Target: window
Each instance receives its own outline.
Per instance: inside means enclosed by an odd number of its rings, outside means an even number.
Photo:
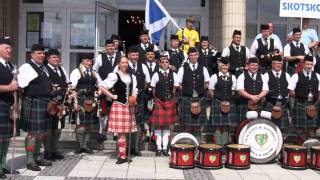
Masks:
[[[93,13],[92,13],[73,12],[72,14],[71,12],[71,17],[70,42],[70,48],[75,49],[94,49],[95,37],[95,17]]]

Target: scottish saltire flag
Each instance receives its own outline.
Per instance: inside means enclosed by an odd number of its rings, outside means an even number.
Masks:
[[[166,26],[168,22],[172,19],[168,12],[166,10],[158,0],[147,0],[146,2],[145,21],[145,26],[149,33],[151,43],[157,43],[160,39],[162,32]]]

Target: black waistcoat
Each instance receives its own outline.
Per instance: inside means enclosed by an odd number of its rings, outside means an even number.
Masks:
[[[155,68],[154,66],[153,70],[149,67],[149,63],[147,60],[145,64],[147,66],[149,73],[150,78],[152,78],[152,76],[153,76],[155,72],[159,72],[159,66],[156,62]]]
[[[129,74],[131,80],[131,84],[130,82],[129,87],[127,87],[126,83],[123,82],[120,77],[118,73],[116,73],[118,79],[116,83],[114,85],[113,90],[113,94],[117,95],[118,97],[116,101],[120,102],[124,104],[128,103],[127,102],[128,96],[132,95],[133,83],[132,75]],[[128,95],[127,93],[128,90]]]
[[[102,53],[104,54],[101,54],[102,65],[99,69],[98,71],[99,75],[100,76],[102,80],[106,79],[109,73],[113,72],[113,70],[118,63],[119,57],[117,53],[113,60],[113,64],[111,64],[110,60],[106,54],[107,53]]]
[[[218,74],[216,74],[217,76],[217,84],[216,82],[214,93],[215,97],[221,101],[225,100],[229,101],[232,97],[232,78],[231,74],[226,80],[223,80],[223,76],[220,76],[219,78]]]
[[[91,71],[91,76],[84,73],[83,74],[78,81],[76,88],[78,91],[80,96],[86,96],[93,97],[96,89],[96,85],[97,79],[93,75]],[[80,72],[80,69],[79,70]]]
[[[307,99],[308,96],[310,92],[311,92],[314,98],[317,98],[318,96],[318,90],[319,80],[318,80],[315,72],[313,72],[311,73],[311,77],[310,81],[303,73],[304,72],[300,72],[299,74],[298,72],[298,80],[295,91],[297,99],[298,98]]]
[[[298,49],[296,46],[292,43],[294,42],[291,42],[289,43],[290,47],[290,56],[298,56],[303,55],[303,56],[305,55],[305,51],[303,43],[300,43],[300,45]],[[297,61],[289,61],[288,64],[290,66],[295,67],[295,65],[299,62]]]
[[[159,72],[158,73],[159,80],[157,84],[156,83],[155,92],[155,96],[159,99],[167,99],[172,98],[173,94],[174,83],[173,72],[174,71],[169,70],[169,72],[167,78],[165,78],[163,73]]]
[[[203,66],[207,68],[208,71],[210,76],[215,73],[216,73],[217,69],[217,62],[216,62],[217,60],[215,56],[213,56],[213,54],[209,48],[208,51],[208,55],[205,55],[202,50],[203,49],[199,49],[199,54],[198,63]]]
[[[244,46],[240,46],[240,52],[238,52],[231,44],[229,47],[230,54],[229,57],[230,65],[230,69],[231,73],[235,74],[236,68],[245,67],[246,59],[246,47]]]
[[[143,71],[142,64],[143,63],[139,62],[135,64],[137,64],[137,71],[134,71],[129,65],[128,70],[128,72],[136,76],[137,84],[137,89],[140,91],[144,89],[145,81],[145,75]]]
[[[178,70],[181,66],[181,65],[184,60],[184,56],[183,51],[179,50],[178,54],[177,52],[173,52],[172,50],[167,51],[169,52],[170,60],[170,65],[172,65],[176,67],[177,71],[178,71]]]
[[[268,49],[264,46],[261,38],[259,38],[258,40],[257,38],[258,44],[258,49],[256,51],[256,56],[258,57],[259,61],[259,65],[263,67],[271,67],[271,62],[270,60],[266,60],[265,57],[263,58],[261,58],[261,55],[264,55],[265,56],[267,53],[274,52],[275,49],[274,44],[274,39],[270,38],[270,42],[269,49]]]
[[[262,81],[262,77],[260,72],[257,72],[256,77],[256,79],[254,80],[251,78],[247,70],[246,72],[245,70],[244,75],[244,85],[245,91],[253,95],[258,95],[262,90],[263,83]]]
[[[12,72],[1,63],[0,64],[0,85],[9,85],[13,79],[14,78]],[[14,102],[13,92],[3,92],[1,93],[0,94],[0,100],[5,102],[9,104],[10,105],[12,105]],[[12,68],[11,64],[9,63],[11,67]]]
[[[267,97],[268,97],[276,99],[280,95],[283,97],[281,98],[286,98],[288,95],[289,90],[288,89],[288,82],[286,78],[286,74],[283,70],[281,74],[280,73],[280,78],[276,78],[276,77],[270,69],[267,73],[268,73],[269,79],[268,83],[269,89],[269,91]]]
[[[194,90],[199,96],[203,96],[204,94],[204,79],[203,70],[203,66],[199,64],[198,65],[197,69],[194,71],[192,71],[189,65],[189,63],[185,63],[183,67],[184,67],[184,72],[182,84],[183,88],[183,95],[190,96],[194,93]]]
[[[60,86],[58,87],[61,87],[61,91],[60,89],[59,91],[55,93],[55,97],[56,95],[60,101],[63,96],[64,98],[65,91],[66,89],[64,88],[67,88],[66,77],[61,67],[58,67],[58,69],[60,73],[61,76],[55,72],[52,68],[47,65],[46,66],[46,67],[49,73],[49,77],[52,83],[52,84],[56,84]]]
[[[28,62],[37,73],[38,75],[38,77],[31,81],[28,86],[24,88],[24,95],[30,97],[50,97],[51,95],[50,93],[52,89],[52,83],[50,79],[45,72],[41,70],[38,66],[31,61]]]

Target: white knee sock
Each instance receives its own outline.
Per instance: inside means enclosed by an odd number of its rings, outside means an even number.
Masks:
[[[162,138],[163,150],[167,150],[168,145],[169,141],[170,131],[168,130],[163,130]]]
[[[155,130],[154,132],[156,136],[156,140],[157,150],[162,150],[162,131],[160,130]]]

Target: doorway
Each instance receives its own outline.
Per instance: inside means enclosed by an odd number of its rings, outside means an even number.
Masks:
[[[120,10],[119,12],[119,16],[118,33],[122,40],[126,41],[126,47],[130,47],[130,46],[138,44],[140,42],[139,37],[140,32],[144,29],[145,12],[143,11],[132,11]]]

